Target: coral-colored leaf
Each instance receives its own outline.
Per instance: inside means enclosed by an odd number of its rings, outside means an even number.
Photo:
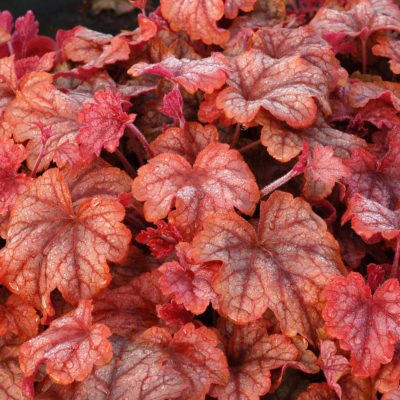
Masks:
[[[382,400],[400,400],[400,389],[396,389],[392,391],[384,394],[382,397]]]
[[[45,332],[23,344],[20,351],[20,364],[23,372],[27,377],[35,374],[40,364],[46,362],[46,370],[50,377],[59,383],[68,384],[75,380],[82,381],[90,374],[94,365],[103,365],[110,361],[112,354],[111,343],[106,339],[111,335],[111,331],[105,326],[101,324],[92,324],[92,306],[90,300],[82,300],[74,311],[53,321]]]
[[[211,94],[213,91],[222,87],[226,81],[229,70],[229,64],[222,53],[214,53],[209,57],[199,60],[193,60],[185,58],[179,59],[174,57],[170,57],[157,64],[138,63],[133,65],[127,72],[135,77],[145,74],[151,74],[161,76],[181,85],[187,92],[194,94],[198,89]]]
[[[34,308],[31,306],[25,303],[16,295],[12,294],[7,300],[4,306],[0,304],[0,336],[4,336],[9,332],[19,336],[23,341],[37,335],[38,331],[39,317]]]
[[[352,83],[349,94],[349,102],[352,107],[359,108],[366,106],[369,101],[374,100],[381,99],[390,104],[398,111],[400,111],[400,83],[384,81],[380,76],[368,75],[361,75],[360,77],[362,80]]]
[[[124,133],[126,125],[134,120],[135,114],[129,115],[123,111],[121,104],[121,96],[120,92],[108,90],[109,91],[97,91],[94,96],[94,102],[86,102],[82,110],[78,116],[78,122],[82,125],[79,129],[77,140],[80,145],[81,151],[85,159],[90,160],[95,156],[99,156],[103,148],[110,152],[114,152],[119,145],[119,141]]]
[[[295,360],[298,354],[296,347],[291,343],[290,339],[282,335],[277,334],[269,335],[267,331],[267,327],[264,320],[260,320],[244,326],[234,326],[231,336],[227,345],[227,354],[230,371],[230,378],[227,386],[214,386],[210,394],[214,397],[222,400],[235,399],[241,398],[246,399],[255,399],[267,393],[270,389],[271,384],[270,377],[270,370],[279,368],[291,361]]]
[[[391,36],[383,36],[378,39],[377,43],[373,46],[372,51],[374,55],[385,57],[390,59],[389,63],[391,71],[396,74],[400,74],[400,41],[390,37]]]
[[[187,310],[183,305],[176,302],[173,299],[170,303],[166,303],[161,305],[157,305],[157,315],[162,319],[169,325],[179,325],[177,326],[183,325],[192,321],[194,314]]]
[[[295,128],[304,128],[309,126],[315,121],[317,110],[317,105],[314,98],[318,100],[325,112],[330,113],[330,108],[327,98],[327,82],[323,72],[299,56],[295,56],[276,60],[264,54],[258,50],[249,50],[232,59],[232,66],[233,70],[228,80],[228,87],[221,92],[216,101],[217,106],[225,111],[225,115],[241,123],[249,123],[254,119],[261,108],[265,109],[278,119],[283,121]]]
[[[321,69],[328,78],[328,82],[330,89],[334,89],[339,83],[344,84],[347,74],[345,70],[340,67],[340,64],[327,42],[322,39],[313,29],[308,26],[294,29],[286,28],[282,28],[278,26],[268,27],[258,30],[251,39],[253,48],[258,49],[267,55],[274,58],[279,59],[290,56],[299,55],[311,64]]]
[[[393,211],[375,201],[367,199],[357,193],[349,202],[347,211],[342,218],[342,224],[350,220],[351,220],[352,228],[361,236],[366,240],[370,239],[375,235],[382,235],[382,237],[389,240],[398,237],[400,233],[400,211]]]
[[[248,12],[252,11],[257,0],[225,0],[225,5],[224,3],[225,10],[224,12],[226,17],[230,19],[234,19],[238,16],[239,10],[243,11]]]
[[[343,159],[350,158],[352,152],[359,147],[366,147],[366,142],[362,139],[354,135],[349,134],[333,128],[326,122],[322,115],[318,115],[316,120],[311,127],[299,130],[293,130],[270,118],[260,117],[259,121],[263,126],[261,133],[261,143],[266,146],[269,154],[276,159],[282,162],[287,162],[299,154],[302,148],[302,141],[305,140],[312,147],[320,145],[332,147],[335,155]]]
[[[118,61],[129,59],[130,50],[128,42],[125,38],[120,36],[116,37],[91,30],[81,26],[79,26],[66,33],[66,38],[62,41],[62,46],[65,56],[72,61],[85,63],[85,67],[92,67],[101,68],[108,64],[112,64]]]
[[[6,341],[2,343],[0,341],[0,398],[6,400],[23,400],[27,399],[23,392],[23,375],[18,363],[18,352],[19,346],[9,345]]]
[[[185,30],[193,40],[201,39],[205,44],[214,44],[223,45],[229,38],[229,31],[219,28],[215,23],[222,18],[224,13],[224,4],[222,0],[160,0],[162,16],[169,22],[171,27],[174,31]]]
[[[185,308],[195,314],[202,314],[210,303],[217,304],[216,294],[212,288],[212,282],[217,273],[220,268],[220,263],[216,262],[212,262],[203,264],[196,264],[192,256],[192,247],[187,243],[180,243],[176,249],[179,259],[179,263],[175,261],[164,263],[159,269],[162,273],[159,283],[162,291],[166,294],[174,296],[176,302],[185,306]]]
[[[143,244],[147,245],[150,249],[153,256],[159,259],[164,258],[170,254],[174,251],[176,246],[179,242],[183,240],[183,236],[177,227],[164,221],[161,220],[156,223],[157,228],[148,228],[144,231],[141,231],[136,237],[136,241]]]
[[[321,352],[320,356],[321,368],[323,371],[329,385],[333,389],[334,389],[339,398],[342,398],[342,390],[340,386],[337,382],[344,374],[350,371],[350,366],[349,362],[346,357],[341,355],[337,355],[337,350],[336,346],[334,342],[329,340],[321,341]]]
[[[62,173],[55,169],[50,169],[35,181],[24,194],[19,197],[12,213],[8,229],[6,246],[1,253],[1,263],[4,274],[2,279],[9,289],[51,316],[53,312],[50,296],[51,291],[58,288],[68,302],[76,303],[80,299],[90,298],[103,287],[107,286],[111,278],[106,260],[119,261],[125,256],[131,236],[130,231],[120,222],[124,216],[124,208],[119,202],[101,197],[89,197],[79,201],[72,202],[71,193]]]
[[[19,195],[24,192],[31,181],[31,179],[23,174],[18,173],[21,163],[25,160],[26,154],[25,148],[21,145],[16,145],[13,140],[5,137],[0,137],[0,215],[5,215],[13,206],[18,196]]]
[[[311,25],[321,32],[325,34],[332,32],[335,33],[342,33],[351,37],[354,37],[362,35],[366,36],[375,31],[387,29],[399,29],[400,17],[400,11],[395,3],[390,0],[362,0],[358,1],[350,1],[348,9],[322,7],[311,22]]]
[[[336,277],[326,286],[325,291],[327,302],[323,315],[327,332],[334,337],[339,339],[342,348],[351,352],[350,364],[355,375],[361,377],[373,376],[378,370],[381,364],[386,364],[392,359],[394,352],[394,345],[400,338],[400,288],[398,280],[390,279],[378,288],[372,297],[371,291],[360,274],[352,273],[345,277]]]
[[[385,393],[389,392],[398,388],[400,383],[400,345],[396,344],[394,355],[391,361],[387,364],[382,367],[378,373],[376,378],[375,387],[380,393]]]
[[[0,114],[2,113],[8,103],[15,97],[15,93],[17,89],[17,78],[14,61],[14,55],[13,56],[0,58],[0,92],[1,96],[0,103]]]
[[[198,155],[193,167],[180,155],[164,153],[153,158],[144,166],[139,169],[138,176],[133,182],[132,191],[134,197],[140,201],[144,201],[144,213],[147,220],[155,222],[169,215],[170,221],[187,232],[191,232],[199,230],[205,217],[215,212],[232,210],[234,207],[246,214],[251,215],[254,211],[259,198],[259,191],[252,173],[237,151],[229,149],[228,144],[209,144]],[[175,206],[175,210],[170,213],[171,208]]]
[[[214,125],[208,125],[204,126],[196,122],[188,122],[184,128],[168,128],[151,143],[152,148],[156,154],[167,153],[179,154],[192,164],[194,162],[197,156],[207,145],[218,142],[218,131]]]
[[[219,297],[220,311],[234,321],[243,324],[255,320],[261,316],[268,307],[272,310],[280,322],[282,331],[287,335],[294,336],[298,332],[311,340],[315,340],[315,329],[322,324],[320,313],[323,307],[321,291],[330,278],[340,273],[343,268],[337,243],[329,233],[323,220],[313,213],[310,206],[303,200],[299,198],[294,199],[290,194],[282,192],[274,192],[267,202],[262,202],[258,235],[251,224],[234,213],[214,215],[206,220],[204,231],[195,237],[194,242],[195,259],[201,262],[219,260],[224,263],[213,285]]]
[[[348,167],[345,166],[340,158],[334,156],[334,153],[332,147],[324,146],[315,146],[311,151],[307,161],[307,165],[304,174],[306,181],[303,189],[303,193],[307,199],[314,200],[320,200],[326,197],[331,193],[335,183],[344,177],[350,175],[350,171]]]
[[[79,126],[77,121],[77,117],[80,110],[80,104],[76,98],[63,93],[55,88],[52,75],[45,72],[34,72],[27,75],[20,81],[16,99],[11,102],[4,113],[4,119],[13,135],[16,142],[23,142],[28,141],[27,148],[27,162],[30,169],[32,170],[41,152],[43,144],[42,130],[38,127],[39,122],[43,128],[49,128],[53,135],[47,140],[44,156],[39,166],[39,170],[46,168],[54,157],[54,152],[58,146],[65,142],[76,143],[76,137],[78,133]]]

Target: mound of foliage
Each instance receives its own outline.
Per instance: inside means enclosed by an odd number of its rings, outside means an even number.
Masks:
[[[0,399],[150,400],[157,399],[234,399],[363,400],[400,398],[400,300],[399,271],[400,243],[400,159],[400,8],[393,0],[307,1],[261,0],[161,0],[159,8],[151,11],[144,0],[135,0],[130,3],[139,9],[138,28],[112,36],[80,27],[58,32],[55,39],[40,35],[32,11],[14,21],[9,11],[0,12],[0,290]]]

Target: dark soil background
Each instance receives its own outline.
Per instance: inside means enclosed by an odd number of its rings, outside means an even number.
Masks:
[[[130,13],[118,16],[112,11],[103,11],[95,16],[91,10],[91,4],[90,0],[0,0],[0,10],[9,10],[16,17],[23,15],[29,10],[33,11],[40,25],[40,34],[52,36],[53,37],[58,29],[70,29],[77,25],[83,25],[91,29],[106,33],[116,34],[122,29],[134,29],[136,26],[136,20],[137,10]]]

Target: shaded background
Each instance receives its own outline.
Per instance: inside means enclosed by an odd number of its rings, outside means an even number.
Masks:
[[[112,10],[106,10],[97,15],[94,14],[91,9],[91,0],[0,0],[0,10],[8,10],[16,17],[24,15],[28,10],[32,10],[39,22],[40,34],[47,35],[54,37],[57,29],[70,29],[77,25],[83,25],[89,28],[106,33],[116,34],[122,29],[134,29],[136,26],[136,16],[139,12],[136,10],[127,14],[117,15]]]

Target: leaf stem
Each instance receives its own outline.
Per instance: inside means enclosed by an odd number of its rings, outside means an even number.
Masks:
[[[150,158],[155,156],[153,155],[155,155],[149,144],[146,139],[142,132],[132,123],[130,123],[125,126],[129,129],[127,129],[128,135],[132,141],[138,140],[147,152]]]
[[[137,172],[136,171],[132,166],[123,153],[118,149],[116,149],[114,153],[123,165],[125,170],[131,177],[135,177],[137,176]]]
[[[362,73],[366,75],[367,69],[368,58],[367,53],[367,43],[368,37],[363,37],[361,36],[360,38],[361,42],[362,68]]]
[[[261,140],[256,140],[244,146],[237,150],[241,153],[247,152],[248,151],[259,146],[261,144]]]
[[[264,197],[289,181],[293,178],[301,174],[302,172],[298,170],[298,169],[294,167],[287,173],[281,177],[269,184],[264,187],[261,191],[261,197]]]
[[[236,124],[235,129],[233,133],[233,134],[230,146],[232,147],[230,148],[235,148],[239,141],[240,137],[241,130],[241,126],[238,122],[238,124]]]
[[[400,253],[400,235],[398,235],[396,241],[396,245],[395,254],[392,266],[390,278],[398,278],[398,272]]]

